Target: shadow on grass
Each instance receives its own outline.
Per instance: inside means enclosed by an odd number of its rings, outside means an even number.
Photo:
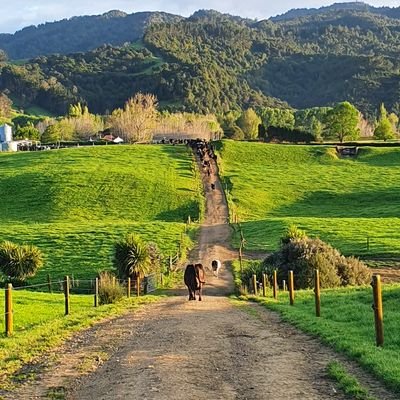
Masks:
[[[189,171],[191,171],[192,167],[191,150],[184,145],[160,145],[163,153],[172,159],[177,168],[175,169],[181,177],[190,178],[193,176]]]
[[[398,209],[397,205],[400,204],[400,187],[392,187],[380,190],[363,191],[355,189],[354,191],[347,193],[336,193],[332,191],[325,190],[317,191],[310,193],[303,198],[298,200],[291,204],[283,206],[274,210],[270,215],[278,217],[299,217],[334,218],[359,218],[398,217]]]
[[[369,148],[359,148],[359,156],[357,159],[358,162],[364,163],[372,166],[383,167],[393,167],[397,166],[400,167],[400,148],[381,149]]]
[[[2,201],[1,221],[47,222],[56,217],[52,214],[53,206],[55,200],[52,194],[52,178],[44,175],[26,172],[7,177],[1,178],[1,188],[0,190]]]
[[[192,200],[181,206],[172,210],[168,210],[161,212],[155,216],[155,220],[167,222],[182,222],[182,223],[186,222],[189,215],[192,220],[198,220],[200,212],[198,201]]]

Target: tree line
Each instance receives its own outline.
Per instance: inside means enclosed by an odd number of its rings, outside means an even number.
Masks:
[[[75,140],[96,140],[107,134],[118,136],[128,143],[151,142],[156,133],[160,137],[174,136],[218,138],[223,136],[237,140],[267,140],[303,142],[334,140],[339,142],[357,140],[360,136],[373,138],[386,141],[398,137],[399,119],[395,113],[389,113],[382,102],[380,106],[377,119],[368,121],[355,106],[348,102],[341,102],[332,107],[317,107],[301,110],[267,107],[248,108],[243,111],[231,110],[225,113],[215,114],[208,114],[173,112],[158,109],[158,98],[153,94],[139,92],[129,99],[122,108],[118,108],[106,115],[101,115],[90,112],[88,106],[78,102],[69,106],[68,112],[65,116],[56,118],[38,117],[21,114],[12,117],[12,102],[5,93],[0,94],[0,121],[14,124],[14,138],[39,140],[45,143],[54,143]]]

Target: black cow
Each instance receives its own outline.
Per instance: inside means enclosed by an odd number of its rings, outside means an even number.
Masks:
[[[202,287],[205,283],[205,272],[202,264],[188,264],[185,270],[184,277],[185,284],[188,288],[189,294],[189,300],[196,300],[196,291],[198,291],[199,301],[203,300],[201,296],[202,294]]]

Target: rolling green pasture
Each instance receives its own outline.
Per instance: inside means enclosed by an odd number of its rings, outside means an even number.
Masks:
[[[161,296],[143,296],[139,298],[134,297],[129,299],[125,299],[117,304],[104,305],[97,308],[93,308],[93,296],[83,295],[70,295],[70,315],[64,317],[64,295],[59,293],[52,294],[33,292],[22,290],[13,290],[14,333],[12,337],[6,338],[2,330],[0,337],[0,367],[2,372],[0,376],[0,388],[6,388],[10,383],[6,378],[14,373],[14,379],[23,379],[27,376],[16,373],[23,364],[30,361],[44,351],[55,347],[77,330],[84,328],[103,318],[117,315],[136,308],[143,304],[158,300]],[[0,326],[4,327],[4,316],[3,313],[0,317]],[[1,305],[3,304],[4,290],[0,290]]]
[[[314,146],[280,145],[223,141],[220,149],[221,161],[221,172],[230,202],[231,211],[237,214],[243,229],[247,249],[270,251],[276,249],[280,237],[288,225],[294,224],[305,230],[309,236],[318,236],[339,249],[345,254],[369,257],[378,256],[397,256],[400,250],[400,148],[361,148],[358,157],[354,159],[337,159],[330,147]],[[367,238],[369,238],[369,251],[367,247]]]
[[[98,270],[111,268],[113,242],[129,232],[138,233],[143,239],[157,243],[165,255],[177,252],[181,239],[187,246],[192,240],[184,234],[186,217],[191,216],[192,220],[199,219],[202,207],[200,183],[194,174],[191,153],[183,146],[168,146],[125,145],[121,146],[95,146],[26,153],[0,154],[0,195],[2,202],[0,217],[0,240],[9,240],[37,245],[45,254],[45,265],[30,282],[35,283],[45,281],[48,272],[55,278],[68,274],[80,279],[91,278]]]

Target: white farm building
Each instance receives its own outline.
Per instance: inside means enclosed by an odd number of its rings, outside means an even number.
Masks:
[[[18,147],[22,145],[32,145],[32,141],[22,140],[16,140],[18,141],[13,140],[12,135],[12,128],[9,124],[5,124],[0,126],[0,151],[7,151],[14,152],[18,151]]]

